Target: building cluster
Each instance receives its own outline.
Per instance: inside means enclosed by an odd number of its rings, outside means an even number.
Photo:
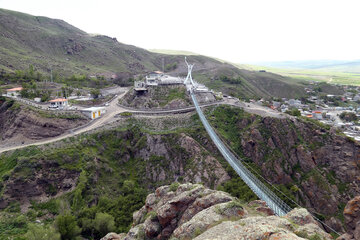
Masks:
[[[147,91],[147,87],[150,86],[169,85],[175,85],[182,84],[184,83],[184,79],[179,77],[175,77],[167,75],[162,72],[158,71],[155,71],[150,73],[146,76],[144,81],[135,81],[134,84],[134,90],[137,91]]]
[[[135,81],[134,84],[134,90],[138,92],[148,91],[147,90],[149,86],[173,85],[181,85],[185,84],[185,78],[178,77],[174,77],[169,75],[167,75],[162,72],[158,71],[155,71],[150,73],[146,76],[144,81]],[[197,92],[212,92],[203,84],[201,84],[195,81],[194,82],[194,86],[191,85],[191,89],[192,88]]]

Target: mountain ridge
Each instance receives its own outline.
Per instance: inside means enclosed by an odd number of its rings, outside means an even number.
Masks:
[[[36,70],[49,75],[51,70],[58,75],[67,76],[75,74],[100,75],[110,78],[118,73],[126,73],[131,76],[161,69],[166,65],[175,66],[175,69],[171,68],[167,71],[173,75],[187,76],[187,67],[184,61],[185,55],[172,55],[156,53],[134,46],[121,43],[115,38],[102,35],[95,35],[89,34],[63,21],[44,17],[39,17],[12,11],[0,9],[0,68],[8,72],[27,69],[32,64]],[[269,97],[273,96],[282,97],[289,97],[300,96],[304,94],[303,84],[294,83],[291,79],[276,74],[253,72],[241,69],[229,63],[205,56],[197,55],[192,55],[189,61],[195,64],[194,75],[198,76],[199,80],[217,90],[238,97]],[[221,80],[227,78],[241,79],[241,81],[231,83],[227,83]]]

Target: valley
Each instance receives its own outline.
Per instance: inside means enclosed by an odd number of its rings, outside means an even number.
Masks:
[[[329,65],[316,62],[313,70],[305,69],[299,70],[240,65],[186,51],[149,50],[121,43],[115,38],[99,34],[90,34],[61,20],[36,16],[4,9],[0,11],[0,239],[108,240],[153,239],[261,239],[360,240],[360,144],[355,135],[358,131],[360,91],[355,74],[341,68],[357,68],[357,63],[350,64],[339,62]]]

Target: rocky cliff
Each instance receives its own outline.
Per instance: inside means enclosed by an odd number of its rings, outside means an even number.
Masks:
[[[110,233],[101,240],[120,239],[128,240],[135,239],[195,239],[199,240],[212,239],[269,239],[273,240],[278,239],[332,239],[331,236],[322,230],[306,209],[295,209],[283,217],[274,216],[271,210],[261,201],[254,201],[247,204],[241,202],[237,199],[224,192],[211,190],[201,185],[188,183],[188,184],[165,186],[160,187],[153,193],[148,195],[144,206],[133,215],[133,226],[127,234],[120,234]]]
[[[344,211],[345,225],[347,233],[344,234],[337,239],[338,240],[360,240],[360,196],[357,196],[349,201],[345,207]]]
[[[326,222],[338,231],[343,231],[340,221],[343,209],[347,201],[353,197],[360,194],[360,143],[338,133],[333,129],[316,121],[308,121],[304,119],[289,118],[281,119],[251,115],[234,108],[224,107],[208,112],[209,118],[222,136],[231,144],[233,149],[246,161],[255,163],[254,167],[270,182],[287,186],[291,195],[295,196],[297,202],[314,212],[321,214],[319,218],[327,218]]]
[[[67,130],[83,125],[89,121],[86,117],[79,113],[69,113],[56,115],[55,113],[30,108],[26,106],[8,99],[7,101],[0,101],[0,131],[1,141],[10,140],[20,142],[27,140],[33,140],[54,137],[64,133]]]
[[[164,184],[169,184],[174,181],[203,183],[209,187],[215,188],[231,178],[216,157],[190,136],[184,133],[156,134],[142,133],[136,128],[123,131],[119,130],[104,131],[85,139],[78,143],[71,143],[69,147],[50,150],[42,152],[37,150],[29,156],[25,156],[20,159],[16,156],[17,164],[3,180],[2,186],[3,190],[0,202],[0,208],[5,208],[10,203],[15,201],[21,204],[23,209],[27,209],[31,201],[36,200],[43,202],[71,191],[79,184],[79,176],[82,170],[85,174],[87,189],[83,194],[91,199],[93,205],[105,192],[111,196],[119,192],[119,187],[126,179],[137,179],[142,188],[152,190]],[[11,161],[5,158],[5,161]]]

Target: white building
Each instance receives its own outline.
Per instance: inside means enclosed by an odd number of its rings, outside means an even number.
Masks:
[[[17,87],[15,88],[7,89],[6,91],[7,93],[5,94],[9,97],[15,97],[19,96],[21,91],[23,88],[21,87]]]
[[[179,84],[183,84],[184,82],[184,80],[178,77],[174,77],[167,75],[162,75],[158,81],[158,84],[163,85],[168,85]]]
[[[55,108],[62,109],[68,106],[69,106],[68,101],[68,99],[62,98],[57,98],[59,99],[54,99],[49,101],[50,105],[50,108]]]
[[[137,91],[145,91],[147,90],[146,85],[146,83],[142,81],[135,81],[134,84],[134,90]]]
[[[98,118],[105,113],[106,113],[106,111],[105,107],[89,107],[91,108],[82,109],[81,112],[88,117],[92,119],[94,119]]]
[[[146,85],[149,86],[157,86],[163,75],[163,72],[157,71],[156,71],[149,73],[146,77]]]

